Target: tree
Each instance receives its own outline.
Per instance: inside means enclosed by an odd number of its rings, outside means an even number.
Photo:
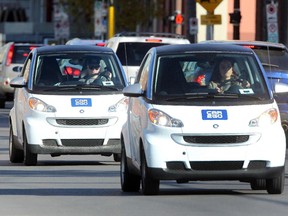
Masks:
[[[115,2],[116,14],[115,14],[117,18],[115,22],[116,24],[116,32],[127,31],[149,31],[151,24],[153,18],[159,18],[163,17],[163,10],[164,12],[163,6],[164,0],[116,0]]]
[[[149,31],[149,28],[151,28],[151,23],[153,18],[162,18],[164,9],[163,10],[163,5],[165,0],[114,0],[115,12],[116,21],[115,19],[116,32],[129,31]],[[70,18],[70,27],[71,37],[92,38],[94,37],[94,6],[95,0],[58,0],[61,4],[65,5],[66,10]],[[109,4],[109,0],[105,3]]]
[[[59,2],[65,6],[65,9],[69,16],[70,27],[71,37],[88,38],[92,38],[94,35],[94,0],[59,0]]]

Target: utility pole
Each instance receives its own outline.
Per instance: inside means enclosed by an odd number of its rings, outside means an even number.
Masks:
[[[192,43],[196,43],[197,41],[198,25],[198,21],[196,15],[196,1],[194,0],[186,0],[185,12],[184,14],[188,17],[185,17],[185,23],[187,27],[186,30],[186,35],[188,40]],[[196,30],[193,32],[190,31],[194,29],[190,29],[191,27],[191,19],[195,21],[195,25],[197,26],[194,26]]]
[[[112,0],[109,1],[108,17],[108,39],[114,36],[115,32],[115,16],[114,1]]]
[[[176,0],[176,11],[178,11],[181,15],[182,13],[182,0]],[[182,33],[182,24],[176,24],[175,34],[176,33],[181,35]]]
[[[230,23],[234,24],[233,25],[233,39],[235,40],[239,40],[240,38],[240,23],[241,19],[240,4],[240,0],[234,0],[234,12],[229,14],[230,16]]]

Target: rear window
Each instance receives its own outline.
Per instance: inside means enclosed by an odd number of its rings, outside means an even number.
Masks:
[[[139,43],[129,42],[127,43],[120,43],[118,48],[116,52],[117,55],[120,60],[122,65],[133,66],[138,66],[141,64],[142,60],[147,52],[150,48],[165,45],[169,45],[165,43]]]
[[[12,63],[24,64],[23,63],[25,62],[26,58],[31,50],[36,47],[39,47],[34,45],[28,46],[16,46],[15,44],[14,49],[14,51],[12,59]]]
[[[286,50],[284,49],[279,48],[267,47],[253,46],[255,47],[251,47],[255,52],[259,58],[266,71],[284,71],[288,73],[288,54]]]

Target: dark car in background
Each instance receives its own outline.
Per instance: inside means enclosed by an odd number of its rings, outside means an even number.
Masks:
[[[288,80],[288,48],[284,44],[261,41],[252,41],[234,40],[222,41],[213,40],[209,41],[205,41],[200,43],[226,43],[239,45],[250,48],[256,53],[262,64],[266,72],[268,78],[275,98],[278,104],[280,111],[282,125],[286,135],[286,143],[288,140]]]
[[[2,46],[0,50],[0,108],[4,108],[5,106],[5,102],[13,100],[14,89],[10,85],[10,81],[15,77],[19,75],[22,67],[26,59],[26,58],[31,50],[36,47],[43,46],[42,44],[19,43],[10,42]]]

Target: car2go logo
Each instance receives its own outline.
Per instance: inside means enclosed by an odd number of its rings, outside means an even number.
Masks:
[[[73,98],[72,97],[71,102],[72,107],[87,106],[91,107],[92,105],[92,103],[91,98]]]
[[[227,110],[202,110],[202,119],[205,120],[226,120],[228,119]]]

